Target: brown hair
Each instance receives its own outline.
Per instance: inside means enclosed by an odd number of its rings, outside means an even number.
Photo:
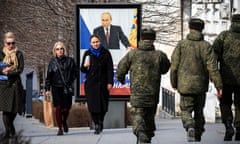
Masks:
[[[91,39],[94,37],[98,38],[100,41],[101,43],[101,39],[100,36],[96,34],[92,34],[90,37],[89,41],[90,40],[91,43]]]

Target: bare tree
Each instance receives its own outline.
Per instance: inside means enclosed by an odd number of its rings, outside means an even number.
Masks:
[[[142,28],[145,28],[150,27],[157,31],[157,40],[159,43],[174,46],[179,39],[175,37],[180,34],[180,28],[179,30],[178,26],[180,23],[180,6],[178,5],[177,4],[176,0],[130,0],[129,2],[133,3],[140,2],[142,3]]]

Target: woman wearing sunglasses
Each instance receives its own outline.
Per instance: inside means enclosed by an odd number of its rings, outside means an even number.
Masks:
[[[23,110],[23,101],[22,103],[23,95],[22,96],[23,89],[20,74],[21,74],[24,68],[24,60],[22,52],[18,50],[18,49],[15,44],[15,37],[13,33],[11,32],[7,32],[4,37],[4,46],[1,52],[0,53],[0,61],[7,65],[6,66],[0,68],[0,75],[4,75],[8,78],[4,79],[0,79],[0,111],[2,111],[2,117],[5,128],[5,134],[3,138],[4,139],[9,138],[15,135],[15,131],[14,122],[17,113],[22,114]]]

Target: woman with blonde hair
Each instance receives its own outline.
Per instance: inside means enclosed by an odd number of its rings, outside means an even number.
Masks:
[[[69,92],[71,91],[64,91],[67,89],[73,89],[72,85],[78,73],[78,70],[75,63],[74,59],[66,55],[66,48],[63,42],[56,42],[54,45],[52,52],[53,52],[53,57],[50,61],[48,67],[46,81],[45,85],[47,86],[45,88],[46,92],[46,96],[50,96],[52,92],[52,96],[53,104],[56,109],[56,118],[57,124],[59,129],[57,135],[63,135],[63,131],[67,134],[68,130],[67,120],[72,103],[72,95],[74,94]]]
[[[1,67],[0,70],[0,75],[6,75],[8,79],[2,80],[0,80],[0,111],[3,111],[2,116],[3,122],[6,130],[5,133],[4,139],[9,138],[14,136],[16,132],[15,133],[14,121],[17,114],[17,113],[22,114],[23,110],[23,101],[22,103],[23,95],[22,96],[23,89],[20,75],[23,71],[24,67],[24,60],[22,52],[18,50],[16,46],[15,35],[11,32],[6,32],[4,38],[4,46],[1,52],[0,53],[0,61],[6,64],[6,67]]]

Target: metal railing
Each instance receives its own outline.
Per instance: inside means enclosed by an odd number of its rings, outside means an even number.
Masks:
[[[162,87],[162,110],[163,110],[169,114],[175,117],[176,112],[175,111],[175,93],[167,89]]]

